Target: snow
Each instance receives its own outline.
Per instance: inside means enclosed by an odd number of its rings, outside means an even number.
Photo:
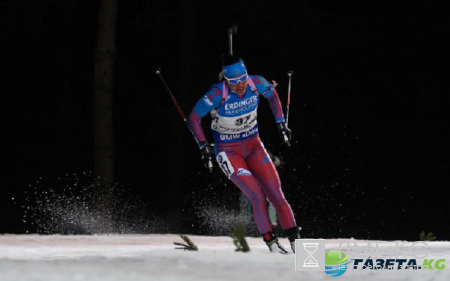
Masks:
[[[323,272],[294,272],[295,254],[284,255],[269,252],[267,247],[260,238],[247,238],[251,251],[247,253],[235,252],[235,248],[230,237],[221,237],[187,235],[198,246],[199,251],[195,252],[176,250],[172,242],[183,242],[179,235],[171,234],[153,234],[149,235],[94,235],[90,236],[74,235],[0,235],[0,281],[35,280],[186,280],[328,280],[332,278]],[[450,280],[450,267],[443,270],[349,270],[338,279],[346,280]],[[430,251],[429,258],[441,258],[450,260],[450,242],[428,242]],[[338,249],[337,242],[355,242],[362,245],[371,241],[348,239],[326,240],[326,250]],[[386,256],[396,241],[390,241],[379,245]],[[290,248],[287,239],[280,239],[286,248]]]

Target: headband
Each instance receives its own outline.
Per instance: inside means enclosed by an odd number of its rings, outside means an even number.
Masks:
[[[242,60],[238,62],[231,65],[224,66],[222,67],[224,76],[228,78],[231,78],[239,76],[247,73],[246,67],[245,66]]]

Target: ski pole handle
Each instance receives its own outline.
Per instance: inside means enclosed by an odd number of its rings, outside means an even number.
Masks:
[[[214,167],[212,161],[213,160],[209,160],[208,163],[208,168],[210,173],[213,173],[213,169]],[[215,144],[213,143],[211,143],[210,146],[211,150],[214,151]],[[213,151],[212,154],[213,155],[214,155]],[[213,157],[212,155],[211,159],[212,157]]]
[[[290,147],[291,145],[288,137],[285,133],[284,136],[284,140],[287,146]]]
[[[210,173],[213,173],[213,166],[212,161],[208,161],[208,168]]]
[[[228,27],[229,44],[229,49],[230,55],[233,55],[232,38],[233,34],[237,34],[237,31],[238,25],[235,25],[233,26],[229,28]]]

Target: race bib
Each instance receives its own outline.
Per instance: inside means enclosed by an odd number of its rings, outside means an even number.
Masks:
[[[230,178],[231,176],[234,172],[235,171],[225,152],[223,151],[224,152],[220,152],[216,157],[216,159],[220,167],[227,177]]]
[[[245,132],[252,129],[256,125],[257,121],[257,109],[254,110],[246,114],[234,117],[223,117],[216,113],[213,117],[213,120],[211,124],[211,129],[222,134],[235,134]]]

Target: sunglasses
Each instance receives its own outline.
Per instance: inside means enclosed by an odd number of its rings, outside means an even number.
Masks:
[[[225,78],[229,83],[231,85],[236,85],[240,82],[244,83],[248,79],[248,75],[246,74],[245,74],[241,76],[236,78],[229,78],[225,77]]]

